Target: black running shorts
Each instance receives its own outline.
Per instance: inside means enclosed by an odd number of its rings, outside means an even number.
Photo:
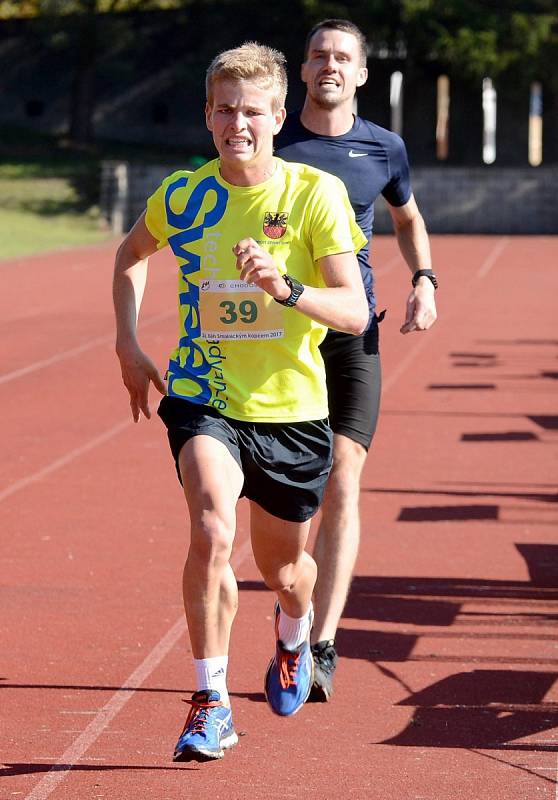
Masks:
[[[378,323],[375,319],[369,329],[359,337],[330,330],[319,348],[325,363],[329,402],[329,422],[334,433],[342,434],[359,443],[368,451],[376,428],[380,404],[381,382],[381,373]]]
[[[278,423],[254,423],[227,418],[209,406],[196,404],[180,398],[166,396],[161,401],[158,412],[166,427],[179,478],[178,458],[183,445],[195,435],[209,435],[223,443],[238,463],[244,474],[244,484],[241,495],[245,496],[276,517],[293,522],[303,522],[312,517],[320,506],[331,466],[333,435],[326,420],[313,421],[290,424]]]

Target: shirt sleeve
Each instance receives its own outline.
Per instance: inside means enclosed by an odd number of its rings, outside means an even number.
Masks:
[[[393,135],[390,139],[388,147],[388,160],[390,171],[390,177],[388,182],[382,191],[382,194],[389,204],[396,207],[399,207],[407,203],[411,196],[410,172],[408,158],[406,148],[402,139],[398,135]]]
[[[345,186],[342,181],[331,175],[322,175],[311,200],[311,207],[309,215],[310,237],[312,244],[314,260],[327,256],[352,251],[356,253],[366,244],[367,239],[356,222],[354,211],[350,203]]]
[[[165,247],[168,242],[168,228],[165,207],[165,193],[166,187],[164,181],[153,194],[147,199],[147,208],[145,218],[145,223],[147,228],[150,233],[158,242],[158,249]]]
[[[182,210],[187,201],[188,195],[186,188],[191,171],[187,170],[177,170],[165,178],[159,187],[147,200],[147,209],[145,219],[146,226],[151,234],[158,241],[158,250],[168,245],[168,237],[178,230],[169,222],[169,215],[177,211],[176,205]],[[167,197],[169,187],[174,187],[171,197]]]

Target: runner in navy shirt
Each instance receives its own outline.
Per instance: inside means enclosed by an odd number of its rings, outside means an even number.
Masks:
[[[381,193],[390,205],[398,207],[405,205],[411,197],[409,168],[405,146],[402,139],[396,134],[357,116],[348,132],[337,136],[318,134],[304,127],[300,112],[294,112],[288,115],[283,128],[275,139],[275,153],[285,160],[306,163],[337,175],[345,183],[358,223],[368,239],[368,243],[358,254],[361,271],[369,299],[371,315],[375,308],[375,300],[373,292],[373,273],[369,264],[369,246],[372,236],[374,216],[374,202]]]
[[[301,74],[307,90],[303,111],[290,114],[275,141],[275,154],[287,160],[307,163],[335,174],[344,181],[358,221],[370,244],[372,238],[374,203],[381,193],[386,199],[401,253],[412,274],[412,290],[406,300],[405,320],[400,329],[402,333],[429,329],[436,319],[434,295],[437,282],[432,270],[428,234],[410,187],[408,160],[404,144],[399,136],[353,114],[355,91],[367,81],[366,39],[358,27],[346,20],[326,20],[317,24],[308,34]],[[314,596],[315,619],[312,633],[315,679],[310,699],[327,702],[333,690],[332,680],[337,660],[335,636],[347,596],[358,551],[360,533],[359,504],[360,477],[376,425],[380,400],[381,376],[378,342],[378,317],[375,312],[374,284],[367,246],[357,254],[370,308],[370,322],[367,330],[361,337],[330,331],[321,346],[327,374],[331,426],[334,432],[334,459],[322,507],[322,516],[313,555],[319,567]]]

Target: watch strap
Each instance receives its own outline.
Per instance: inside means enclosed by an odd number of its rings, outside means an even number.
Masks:
[[[420,269],[413,273],[412,280],[412,286],[416,288],[418,281],[421,277],[425,277],[429,279],[433,285],[436,290],[438,287],[438,283],[437,278],[432,269]]]
[[[290,295],[286,298],[282,300],[274,298],[277,303],[287,307],[293,307],[296,303],[304,290],[304,285],[288,274],[285,274],[281,276],[291,291]]]

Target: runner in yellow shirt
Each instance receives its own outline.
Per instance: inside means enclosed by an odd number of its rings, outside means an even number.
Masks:
[[[254,42],[217,55],[208,69],[206,120],[220,158],[192,173],[176,172],[163,182],[117,252],[113,289],[117,328],[117,351],[135,422],[151,415],[148,400],[150,381],[164,396],[159,406],[189,510],[191,539],[184,571],[184,601],[198,687],[190,702],[192,707],[173,754],[176,761],[216,759],[236,743],[226,679],[230,631],[238,601],[236,581],[229,562],[235,531],[235,505],[242,494],[250,499],[253,555],[267,586],[276,592],[276,651],[265,676],[265,693],[272,711],[286,717],[300,709],[311,689],[313,664],[309,644],[316,565],[305,549],[311,519],[320,504],[331,463],[332,435],[326,420],[328,411],[324,369],[318,347],[329,326],[356,335],[367,325],[368,311],[355,253],[366,242],[354,219],[342,182],[311,167],[286,163],[273,157],[273,138],[285,119],[286,74],[283,54]],[[171,352],[166,385],[153,362],[140,348],[135,327],[146,281],[148,256],[169,244],[177,258],[180,331],[178,346]]]
[[[357,248],[364,238],[355,222],[349,227],[348,215],[353,216],[344,185],[336,178],[308,166],[271,159],[271,176],[256,186],[235,186],[222,178],[219,160],[212,161],[192,174],[181,170],[168,177],[148,201],[144,222],[159,248],[170,245],[179,263],[178,288],[181,327],[179,344],[171,355],[168,372],[168,394],[212,406],[226,416],[256,422],[295,422],[327,417],[328,411],[324,387],[324,371],[318,349],[327,327],[303,314],[290,313],[262,288],[241,281],[232,251],[238,241],[239,219],[246,239],[249,235],[262,250],[271,255],[280,272],[285,275],[287,263],[290,274],[303,284],[326,286],[318,262],[323,257]]]

